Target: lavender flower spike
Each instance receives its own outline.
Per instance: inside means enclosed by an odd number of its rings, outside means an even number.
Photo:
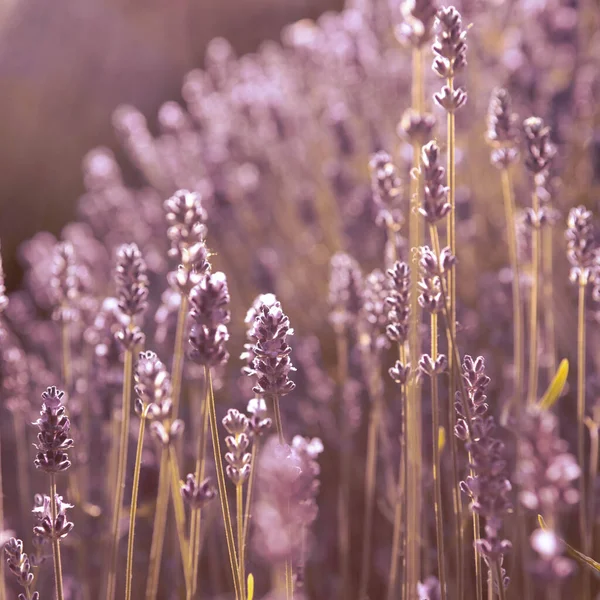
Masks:
[[[39,430],[36,447],[38,451],[34,462],[36,467],[48,473],[55,473],[64,471],[71,466],[66,450],[73,448],[73,440],[69,438],[70,422],[62,402],[65,393],[51,385],[42,395],[44,402],[40,413],[40,417],[34,424],[38,426]]]

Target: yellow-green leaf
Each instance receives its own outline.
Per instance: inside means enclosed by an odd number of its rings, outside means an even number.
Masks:
[[[596,575],[596,576],[600,576],[600,563],[599,563],[586,555],[577,550],[562,540],[560,541],[564,543],[568,554],[572,557],[578,562],[582,565],[592,570]],[[548,528],[542,516],[538,514],[538,521],[542,529],[547,530]]]
[[[249,573],[247,579],[247,600],[253,600],[254,594],[254,578],[252,573]]]
[[[563,359],[560,364],[555,375],[552,380],[545,393],[539,402],[538,406],[544,410],[548,410],[553,406],[560,396],[564,388],[568,376],[569,368],[569,363],[567,359]]]

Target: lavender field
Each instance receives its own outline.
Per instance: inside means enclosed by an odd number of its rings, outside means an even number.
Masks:
[[[0,282],[0,513],[2,545],[0,600],[230,599],[241,600],[591,600],[600,598],[600,319],[600,9],[598,0],[463,0],[452,6],[428,0],[348,0],[345,10],[292,24],[252,54],[237,56],[224,38],[211,41],[203,68],[188,72],[182,84],[183,103],[168,102],[153,116],[125,104],[115,109],[112,122],[128,163],[103,147],[90,150],[83,160],[84,195],[78,201],[78,219],[64,227],[59,238],[43,230],[20,246],[19,257],[25,272],[21,289],[8,293]]]

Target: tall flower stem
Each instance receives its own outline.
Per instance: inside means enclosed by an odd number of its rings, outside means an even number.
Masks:
[[[578,432],[578,460],[580,467],[584,470],[585,460],[585,412],[586,344],[585,317],[585,309],[586,301],[585,296],[587,280],[580,275],[578,289],[578,317],[577,340],[577,410]],[[589,550],[587,546],[588,535],[586,514],[588,508],[587,491],[583,475],[580,479],[580,501],[579,520],[580,538],[586,549]],[[584,573],[583,582],[583,599],[590,599],[590,581],[588,576]]]
[[[4,504],[3,483],[1,463],[1,439],[0,442],[0,523],[4,523]],[[6,596],[5,582],[4,571],[5,573],[4,564],[4,559],[0,563],[2,563],[0,567],[0,600],[5,600]]]
[[[455,151],[456,147],[455,114],[453,110],[447,110],[447,117],[447,180],[449,189],[448,200],[451,208],[446,218],[447,242],[453,255],[456,256],[456,168]],[[458,587],[457,591],[458,597],[462,597],[464,590],[464,566],[463,562],[464,548],[464,535],[462,525],[462,496],[459,488],[458,467],[458,447],[456,437],[451,434],[450,438],[451,456],[451,465],[453,481],[453,499],[457,560]],[[453,334],[453,339],[456,339],[456,271],[454,265],[448,274],[448,283],[450,328]],[[453,365],[454,353],[449,347],[448,357],[449,363],[449,389],[450,393],[449,412],[449,427],[452,432],[456,423],[456,417],[452,400],[455,395],[457,388],[456,376],[457,370]],[[452,76],[446,79],[451,95],[454,90],[454,77]]]
[[[185,294],[181,294],[181,303],[179,308],[174,349],[174,353],[172,369],[173,408],[173,419],[177,418],[180,402],[183,375],[184,353],[185,331],[185,326],[188,313],[189,299]]]
[[[373,518],[376,486],[376,471],[379,435],[381,426],[382,396],[377,367],[369,361],[370,394],[372,405],[369,417],[365,479],[365,503],[363,521],[364,522],[362,557],[358,600],[363,600],[367,597],[371,560]]]
[[[192,509],[190,532],[190,550],[191,588],[188,592],[192,598],[196,592],[198,575],[200,549],[202,508]],[[201,415],[202,425],[201,433],[198,437],[197,455],[195,472],[196,482],[203,482],[205,475],[209,420],[208,403],[208,386],[206,386],[206,395],[202,407]],[[205,368],[205,383],[207,381],[206,366]]]
[[[555,324],[553,282],[553,247],[552,226],[550,222],[543,226],[541,233],[541,238],[542,249],[541,256],[542,260],[543,290],[544,321],[545,327],[545,338],[547,346],[547,353],[549,357],[548,366],[548,380],[551,381],[556,371],[556,341]]]
[[[165,534],[170,487],[168,483],[169,481],[169,458],[167,449],[162,449],[159,470],[158,492],[157,496],[153,527],[153,532],[150,551],[149,566],[146,589],[146,600],[155,600],[158,592],[160,569],[162,558],[163,543]],[[166,478],[167,484],[164,483]]]
[[[132,589],[131,587],[133,574],[133,557],[136,517],[142,456],[145,428],[148,409],[149,405],[144,405],[140,417],[140,421],[136,453],[130,510],[128,542],[127,558],[126,577],[125,600],[130,600]]]
[[[236,599],[242,600],[241,591],[244,585],[239,580],[238,560],[236,551],[233,531],[225,481],[225,476],[223,466],[217,425],[216,412],[211,372],[207,369],[207,383],[209,391],[208,401],[209,417],[217,477],[219,495],[227,543],[228,552]]]
[[[62,573],[62,569],[60,547],[60,543],[55,531],[53,531],[52,540],[52,547],[54,570],[56,594],[57,600],[64,600]],[[55,474],[51,472],[50,491],[51,512],[53,527],[54,528],[57,518],[56,489],[56,485]]]
[[[470,440],[472,437],[470,428],[471,420],[471,411],[467,398],[463,380],[459,371],[461,362],[459,350],[456,341],[456,334],[451,325],[451,320],[449,307],[448,294],[445,278],[440,275],[440,284],[442,295],[442,313],[444,317],[449,348],[453,361],[448,363],[452,365],[455,371],[455,379],[458,383],[458,388],[461,393],[463,410],[467,418],[468,434]],[[477,551],[474,555],[476,582],[476,594],[477,600],[483,600],[483,584],[481,560]],[[439,237],[437,228],[434,224],[430,229],[432,243],[436,256],[440,257],[440,248]],[[480,523],[479,516],[473,512],[473,527],[474,539],[479,539],[480,535]]]
[[[279,398],[277,395],[273,395],[273,403],[274,417],[276,425],[276,429],[278,434],[280,444],[283,445],[285,441],[284,435],[279,402]]]
[[[174,443],[170,443],[168,448],[169,458],[169,469],[171,476],[171,495],[174,509],[177,533],[186,589],[190,589],[189,555],[188,542],[185,533],[185,510],[182,497],[180,493],[180,477],[177,458],[177,454]]]
[[[537,401],[538,375],[538,306],[539,284],[540,248],[540,229],[537,223],[537,216],[539,212],[539,198],[535,191],[532,196],[532,206],[535,217],[535,221],[532,225],[532,279],[530,299],[529,348],[529,358],[530,362],[528,390],[528,404],[531,405]]]
[[[252,466],[246,496],[243,526],[243,535],[242,546],[245,548],[247,542],[250,516],[257,466],[256,460],[258,455],[260,442],[258,437],[255,437],[252,444],[251,457],[250,463]]]
[[[523,333],[524,327],[521,295],[520,288],[520,275],[517,251],[517,243],[515,225],[515,207],[514,194],[511,174],[508,168],[502,168],[501,177],[507,232],[509,255],[512,273],[513,340],[515,376],[514,394],[511,403],[519,415],[522,408],[521,395],[523,391]]]
[[[401,430],[400,434],[401,446],[401,457],[398,474],[398,482],[394,509],[394,513],[391,560],[388,578],[388,589],[387,600],[394,600],[397,596],[398,565],[400,556],[402,531],[406,529],[406,504],[405,500],[406,484],[406,443],[405,439],[406,431],[406,387],[403,383],[400,387],[401,417]],[[399,344],[399,358],[402,365],[406,365],[406,350],[403,344]],[[402,580],[404,586],[406,575],[405,570],[406,564],[404,555],[403,560],[403,575]],[[406,595],[405,589],[400,597],[404,598]],[[406,546],[406,532],[405,530],[404,541]]]
[[[442,509],[442,492],[441,473],[440,450],[438,438],[440,425],[439,416],[440,409],[439,404],[437,374],[433,373],[431,379],[432,409],[432,431],[433,453],[433,477],[435,494],[434,508],[436,524],[436,535],[438,566],[438,570],[441,594],[441,600],[445,600],[447,596],[446,583],[446,573],[444,543],[443,518]],[[437,340],[438,332],[437,314],[431,313],[431,359],[435,362],[438,356],[438,344]]]
[[[124,357],[124,370],[123,393],[121,427],[117,471],[113,509],[113,515],[111,532],[112,536],[110,550],[110,558],[106,596],[107,600],[114,600],[116,587],[119,538],[119,529],[123,508],[123,502],[127,461],[127,452],[131,406],[131,392],[133,361],[133,353],[131,349],[126,349]]]
[[[421,504],[422,500],[421,477],[422,452],[421,441],[423,436],[421,431],[420,384],[413,377],[407,388],[406,416],[407,422],[406,436],[407,464],[407,507],[406,590],[415,590],[421,575],[420,562],[421,528]],[[418,259],[415,253],[411,253],[411,280],[409,338],[409,352],[410,360],[415,362],[420,354],[419,331],[421,320],[421,312],[418,302]],[[420,205],[421,183],[420,178],[413,178],[411,182],[411,207],[409,219],[409,248],[416,248],[421,245],[422,233],[422,224],[418,211]],[[412,57],[412,106],[420,115],[424,110],[423,80],[424,76],[422,49],[413,46]],[[420,148],[416,143],[413,149],[413,172],[417,173],[420,165]]]
[[[239,561],[238,562],[239,576],[242,598],[245,598],[245,561],[244,550],[243,527],[243,518],[244,514],[243,509],[243,484],[236,484],[236,520],[238,552]]]
[[[341,433],[340,445],[342,450],[340,456],[340,485],[338,489],[338,508],[337,512],[338,522],[339,567],[342,581],[340,595],[342,599],[349,597],[350,550],[350,493],[351,457],[349,420],[344,402],[344,388],[347,379],[348,363],[348,339],[346,329],[336,332],[337,373],[339,396],[339,414]]]

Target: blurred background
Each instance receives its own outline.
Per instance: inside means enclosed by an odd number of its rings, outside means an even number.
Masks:
[[[38,0],[0,0],[0,237],[9,290],[17,287],[21,276],[16,257],[18,244],[42,229],[57,233],[65,223],[73,219],[77,199],[83,191],[81,160],[87,151],[98,145],[108,146],[121,156],[111,122],[111,113],[121,103],[133,104],[148,117],[151,129],[159,106],[167,100],[179,100],[184,73],[202,64],[207,43],[216,36],[226,37],[238,53],[252,52],[264,39],[277,39],[283,25],[304,17],[315,18],[325,10],[342,8],[342,0],[115,0],[78,0],[74,2]]]

